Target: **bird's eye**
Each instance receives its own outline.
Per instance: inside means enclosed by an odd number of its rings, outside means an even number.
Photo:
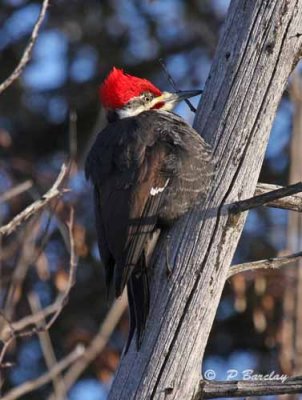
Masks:
[[[143,96],[143,100],[146,102],[151,102],[153,99],[153,95],[150,93],[144,93]]]

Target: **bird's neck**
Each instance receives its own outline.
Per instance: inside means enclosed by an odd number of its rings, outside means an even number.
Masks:
[[[112,123],[123,119],[137,116],[144,112],[161,112],[161,110],[160,109],[156,110],[152,109],[153,110],[146,110],[144,109],[136,111],[130,112],[128,112],[124,109],[120,109],[122,110],[109,110],[106,115],[108,123]]]

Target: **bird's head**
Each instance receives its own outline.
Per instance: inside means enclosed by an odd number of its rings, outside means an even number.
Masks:
[[[171,111],[178,102],[185,99],[201,94],[201,90],[175,92],[177,93],[163,92],[154,85],[148,80],[133,76],[126,73],[122,70],[114,67],[104,81],[99,90],[100,100],[107,113],[109,121],[134,116],[148,110],[157,109]]]

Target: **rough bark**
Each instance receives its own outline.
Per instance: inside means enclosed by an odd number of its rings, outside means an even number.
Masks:
[[[302,0],[233,0],[231,4],[204,94],[197,113],[194,126],[213,146],[215,159],[217,163],[217,174],[207,200],[199,210],[193,212],[173,227],[168,247],[162,246],[161,252],[153,272],[151,308],[146,334],[140,351],[136,352],[133,345],[122,361],[108,399],[193,399],[199,386],[202,358],[231,261],[244,224],[246,213],[233,216],[228,213],[228,204],[252,196],[255,189],[274,116],[288,77],[301,54],[302,38],[297,34],[302,25]],[[174,271],[168,279],[166,272],[166,252]]]

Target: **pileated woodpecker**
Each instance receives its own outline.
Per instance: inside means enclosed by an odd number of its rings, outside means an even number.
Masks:
[[[196,131],[182,119],[170,111],[179,101],[198,95],[201,91],[187,91],[174,93],[162,92],[148,80],[129,75],[114,67],[100,88],[100,100],[107,113],[108,125],[100,132],[87,157],[85,168],[86,176],[93,182],[96,226],[100,254],[105,267],[107,288],[114,284],[116,298],[120,295],[127,284],[130,318],[130,328],[126,352],[136,328],[137,350],[141,343],[149,308],[148,263],[153,246],[151,238],[154,232],[172,223],[195,205],[197,201],[206,195],[212,174],[211,152],[209,147]]]

